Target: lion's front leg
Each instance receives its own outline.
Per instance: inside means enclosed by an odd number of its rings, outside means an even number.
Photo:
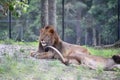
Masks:
[[[39,59],[52,59],[54,55],[54,53],[50,52],[40,52],[42,53],[37,52],[33,52],[32,54],[31,52],[31,56],[36,58]]]
[[[40,52],[31,52],[30,55],[32,57],[36,56],[35,55],[39,53]]]

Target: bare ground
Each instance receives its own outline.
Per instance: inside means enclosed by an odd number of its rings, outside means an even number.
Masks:
[[[96,70],[91,70],[85,67],[83,67],[79,65],[72,65],[66,66],[59,61],[57,60],[44,60],[42,59],[40,60],[32,58],[29,53],[32,51],[37,49],[38,48],[34,46],[24,45],[8,45],[0,44],[0,80],[120,80],[120,72],[118,71],[104,71],[100,69]],[[6,58],[6,55],[11,57],[13,59],[10,59]],[[11,60],[10,62],[8,61]],[[15,64],[12,63],[14,62]],[[6,60],[7,59],[9,60]]]

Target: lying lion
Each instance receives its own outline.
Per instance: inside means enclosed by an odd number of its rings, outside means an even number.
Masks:
[[[78,45],[70,44],[61,40],[54,28],[53,26],[49,25],[47,26],[46,26],[40,30],[40,34],[39,43],[38,51],[37,52],[33,52],[32,51],[31,56],[39,59],[57,59],[61,60],[64,64],[68,64],[72,63],[77,64],[81,64],[87,66],[92,69],[96,69],[100,67],[106,70],[108,70],[112,69],[117,66],[120,66],[118,65],[120,62],[120,56],[118,56],[116,55],[111,58],[106,58],[90,55],[90,53],[87,49],[83,47]]]

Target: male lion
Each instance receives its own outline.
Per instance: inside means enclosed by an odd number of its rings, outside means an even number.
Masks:
[[[70,44],[61,40],[54,28],[53,26],[49,25],[47,26],[46,26],[40,30],[40,34],[39,43],[38,51],[37,52],[33,52],[32,51],[31,56],[39,59],[60,59],[64,64],[73,63],[78,64],[82,64],[89,67],[93,69],[98,69],[96,68],[101,67],[105,69],[109,69],[113,68],[113,66],[117,64],[118,62],[119,64],[120,57],[118,56],[113,56],[113,60],[112,58],[108,59],[110,58],[106,58],[90,55],[90,53],[87,49],[83,47],[78,45]]]

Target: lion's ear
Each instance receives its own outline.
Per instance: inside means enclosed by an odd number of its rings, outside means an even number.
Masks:
[[[54,32],[54,29],[50,29],[49,32],[53,34],[54,34],[55,30]]]

